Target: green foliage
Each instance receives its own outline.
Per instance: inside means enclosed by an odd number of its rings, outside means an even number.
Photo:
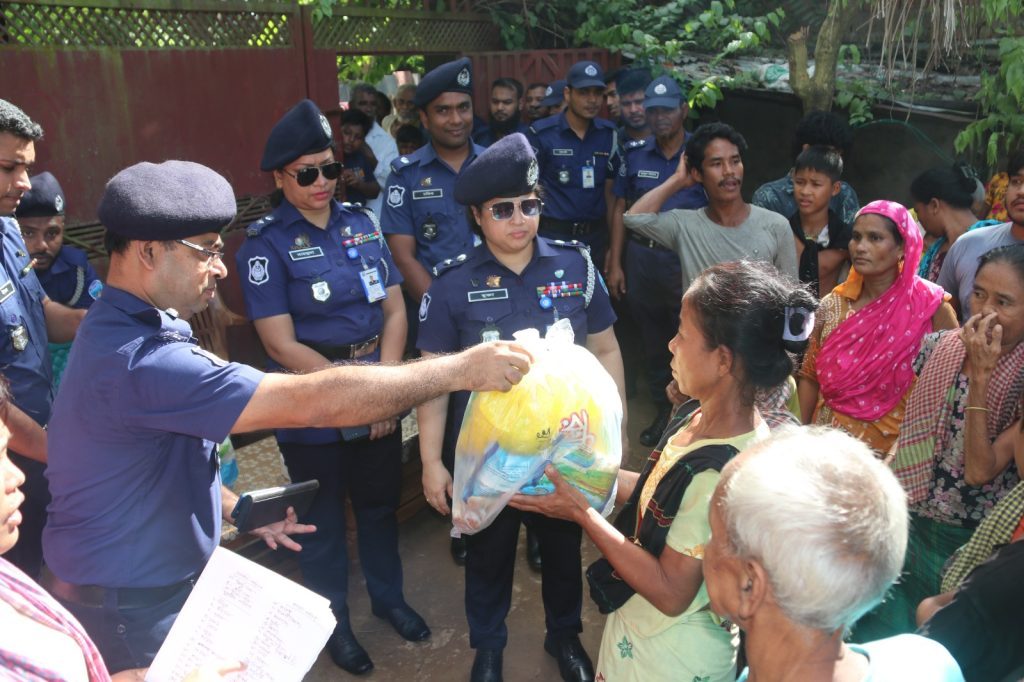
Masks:
[[[981,118],[967,126],[955,139],[955,148],[959,153],[969,149],[978,154],[984,149],[986,163],[992,167],[1009,150],[1020,146],[1024,141],[1024,78],[1024,37],[1004,37],[999,42],[1000,67],[996,73],[983,73],[981,77],[981,87],[974,99],[979,103]],[[992,4],[998,5],[1000,0],[993,0]]]
[[[577,44],[588,43],[616,51],[633,60],[653,64],[678,62],[687,52],[694,51],[714,54],[713,63],[733,54],[754,49],[769,41],[772,30],[778,28],[786,13],[779,8],[758,16],[745,16],[736,11],[736,0],[673,0],[660,5],[654,5],[636,0],[580,0],[577,5],[583,20],[575,34]]]
[[[396,71],[405,70],[422,73],[426,70],[423,56],[376,55],[346,56],[337,56],[338,80],[345,83],[364,82],[375,84],[388,75]]]
[[[834,99],[836,104],[841,108],[847,110],[850,125],[855,126],[866,124],[874,118],[872,105],[883,93],[883,88],[873,79],[854,76],[850,71],[861,63],[861,54],[857,45],[847,44],[841,46],[838,53],[837,74]]]

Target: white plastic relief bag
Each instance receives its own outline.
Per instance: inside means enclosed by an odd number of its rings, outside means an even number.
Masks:
[[[532,328],[513,335],[533,354],[534,362],[522,381],[508,392],[472,393],[466,409],[455,451],[453,521],[456,533],[472,534],[487,527],[515,494],[547,494],[554,489],[543,468],[552,462],[564,479],[584,494],[592,506],[606,516],[613,508],[615,484],[621,456],[622,404],[613,379],[588,349],[574,344],[572,326],[564,318],[551,326],[544,340]]]

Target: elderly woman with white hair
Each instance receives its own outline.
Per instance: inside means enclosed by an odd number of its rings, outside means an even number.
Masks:
[[[867,445],[842,432],[824,427],[781,430],[777,435],[744,451],[724,468],[710,505],[711,542],[707,544],[702,568],[713,610],[745,630],[748,667],[738,679],[762,682],[779,680],[824,681],[884,680],[959,681],[964,679],[951,655],[937,642],[915,635],[903,635],[861,645],[843,643],[847,629],[880,600],[900,572],[907,543],[908,517],[905,495],[891,471],[873,456]]]

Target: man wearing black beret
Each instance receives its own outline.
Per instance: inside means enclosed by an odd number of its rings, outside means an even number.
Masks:
[[[402,366],[337,366],[302,374],[265,374],[249,366],[227,362],[200,348],[186,319],[206,308],[215,294],[217,281],[227,275],[220,232],[235,216],[235,196],[227,180],[208,168],[191,162],[169,161],[159,164],[141,163],[121,171],[108,183],[97,212],[108,231],[106,245],[111,258],[107,287],[91,308],[72,349],[50,427],[48,476],[53,494],[43,541],[48,572],[42,582],[85,626],[111,672],[149,665],[219,540],[222,517],[228,519],[238,498],[220,484],[216,448],[229,434],[280,427],[342,427],[377,422],[443,393],[458,390],[508,390],[529,369],[530,357],[512,343],[483,344],[458,355]],[[315,527],[298,524],[291,509],[284,520],[253,531],[270,545],[301,549],[288,534],[313,532]]]
[[[385,186],[381,223],[396,263],[405,279],[404,287],[409,299],[407,307],[415,311],[432,280],[431,271],[438,263],[468,251],[475,243],[463,209],[453,197],[455,180],[462,168],[473,161],[484,149],[471,141],[473,121],[471,63],[467,57],[441,65],[424,76],[417,88],[415,100],[423,127],[430,134],[430,142],[411,155],[400,157],[391,163],[392,171]]]
[[[35,579],[43,560],[40,539],[50,498],[44,475],[46,456],[46,436],[42,428],[50,419],[53,397],[51,362],[47,344],[48,339],[61,342],[71,340],[85,311],[73,310],[52,301],[46,294],[33,271],[30,257],[16,220],[12,217],[23,196],[31,187],[28,172],[35,160],[34,143],[42,138],[43,129],[16,106],[0,99],[0,241],[2,248],[0,267],[0,364],[14,401],[8,405],[4,421],[11,433],[10,443],[11,459],[26,474],[26,482],[21,488],[27,499],[21,508],[20,540],[5,557]]]
[[[102,290],[102,285],[85,252],[64,244],[65,210],[65,195],[56,178],[50,172],[44,172],[30,178],[32,187],[23,197],[16,211],[16,215],[37,276],[50,299],[73,308],[87,309]]]

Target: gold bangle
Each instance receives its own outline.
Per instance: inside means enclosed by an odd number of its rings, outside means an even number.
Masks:
[[[989,408],[985,407],[975,406],[967,406],[966,408],[965,406],[965,411],[969,411],[973,410],[975,411],[990,412]]]

